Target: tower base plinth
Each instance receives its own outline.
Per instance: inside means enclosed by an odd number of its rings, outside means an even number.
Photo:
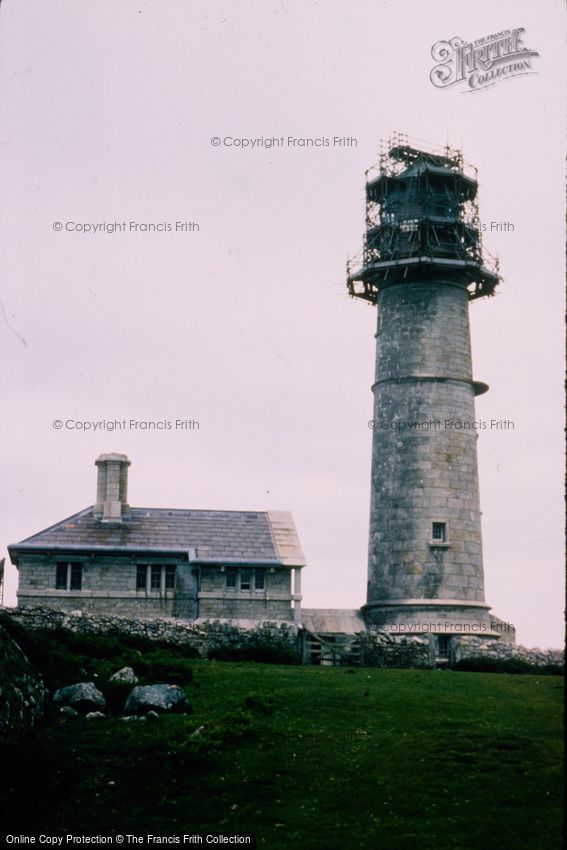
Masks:
[[[388,600],[379,600],[368,603],[361,609],[368,629],[383,632],[392,636],[403,635],[424,636],[430,634],[450,636],[460,636],[467,635],[488,638],[511,640],[503,634],[503,627],[508,625],[513,632],[513,627],[492,616],[488,605],[465,600],[421,599]]]

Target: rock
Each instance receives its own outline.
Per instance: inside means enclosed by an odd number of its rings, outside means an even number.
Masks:
[[[71,706],[80,712],[87,712],[93,710],[104,709],[106,705],[105,698],[93,682],[84,682],[68,686],[57,690],[52,698],[55,703],[60,703]]]
[[[22,741],[44,714],[46,690],[42,679],[14,639],[0,625],[0,747]]]
[[[97,711],[93,711],[95,712],[91,712],[87,713],[85,719],[87,720],[102,719],[106,718],[106,716],[103,712]]]
[[[144,721],[146,720],[146,716],[129,715],[127,716],[123,716],[123,720],[127,722],[136,721]]]
[[[59,714],[65,716],[78,716],[78,712],[70,705],[64,705],[60,707]]]
[[[129,712],[144,713],[150,710],[165,712],[171,711],[178,712],[190,711],[190,707],[182,690],[178,685],[157,684],[149,686],[137,686],[132,689],[126,702],[125,711]]]
[[[151,720],[155,720],[159,719],[159,713],[153,710],[149,710],[145,716],[146,719]]]
[[[119,670],[110,677],[110,681],[115,682],[126,684],[136,685],[139,681],[137,676],[135,675],[134,670],[130,667],[124,667]]]

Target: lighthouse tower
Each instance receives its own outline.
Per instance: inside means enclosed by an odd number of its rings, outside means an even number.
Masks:
[[[463,163],[462,152],[448,147],[433,151],[410,145],[405,137],[396,136],[383,148],[378,166],[366,174],[366,233],[362,254],[348,265],[348,293],[378,306],[374,407],[367,603],[363,609],[368,624],[398,634],[435,634],[439,656],[447,654],[451,636],[465,633],[500,638],[484,598],[482,550],[476,444],[479,424],[475,419],[474,397],[489,389],[486,384],[473,380],[468,312],[470,300],[492,295],[499,281],[497,262],[483,260],[478,216],[476,171]]]

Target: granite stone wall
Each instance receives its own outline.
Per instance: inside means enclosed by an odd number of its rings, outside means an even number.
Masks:
[[[14,609],[3,609],[17,622],[29,629],[52,629],[63,628],[79,634],[101,634],[109,632],[140,636],[173,644],[190,646],[204,658],[211,653],[221,649],[235,650],[260,644],[292,654],[301,652],[300,630],[291,622],[266,621],[244,625],[217,620],[182,622],[169,618],[142,619],[138,617],[105,616],[82,611],[66,612],[45,607],[39,608],[19,607]]]
[[[217,568],[203,568],[201,570],[201,580],[199,592],[199,615],[201,619],[247,619],[260,621],[271,620],[293,620],[293,614],[291,606],[291,574],[289,569],[282,570],[264,571],[264,590],[254,590],[244,591],[226,588],[226,575]]]
[[[96,615],[138,618],[160,618],[179,617],[189,620],[197,617],[266,620],[293,620],[293,613],[291,603],[291,573],[289,569],[265,570],[265,589],[244,591],[226,588],[226,574],[218,567],[201,567],[201,588],[197,588],[197,578],[191,565],[176,562],[172,559],[150,558],[149,562],[164,566],[171,565],[176,567],[175,588],[138,589],[136,585],[137,566],[148,561],[128,556],[99,555],[95,558],[75,558],[82,566],[82,585],[80,590],[61,590],[56,587],[56,560],[37,555],[20,558],[18,600],[20,606],[50,608],[68,612],[80,609]]]
[[[499,640],[488,640],[472,636],[464,636],[453,642],[451,654],[451,664],[454,665],[465,659],[490,659],[497,661],[517,660],[533,666],[564,665],[564,650],[555,649],[529,648]]]
[[[57,560],[36,555],[22,558],[19,565],[18,603],[23,606],[39,606],[69,611],[80,609],[104,615],[155,617],[171,616],[180,601],[191,597],[196,600],[195,579],[187,588],[187,580],[184,573],[184,585],[181,594],[174,590],[137,590],[136,584],[137,561],[128,556],[101,555],[96,558],[67,557],[58,559],[62,562],[76,562],[82,565],[82,582],[80,590],[60,590],[56,588],[56,572]],[[151,559],[151,563],[174,564],[172,560]],[[182,573],[183,565],[176,565],[177,571]]]
[[[379,296],[372,466],[368,602],[396,599],[444,599],[482,602],[484,598],[481,535],[477,469],[475,415],[468,317],[468,296],[465,288],[432,282],[397,285],[384,289]],[[445,523],[446,539],[437,543],[432,540],[432,523]]]
[[[154,618],[145,620],[137,617],[101,616],[82,611],[68,612],[46,608],[20,608],[0,609],[16,622],[29,629],[51,629],[62,628],[80,634],[112,632],[140,636],[173,644],[192,646],[203,658],[222,650],[232,651],[265,646],[298,657],[302,654],[306,632],[298,625],[288,621],[234,622],[216,619],[181,622],[172,618]],[[372,628],[359,635],[362,663],[368,666],[408,668],[433,668],[437,664],[435,639],[433,635],[419,637],[415,636],[385,635]],[[564,664],[564,652],[559,650],[531,649],[495,639],[484,639],[466,635],[459,637],[452,636],[449,666],[454,666],[464,658],[489,658],[499,660],[517,659],[535,667]]]
[[[408,636],[388,638],[371,631],[361,636],[361,657],[363,665],[393,668],[434,668],[436,664],[432,642],[426,638],[421,638],[413,636]]]

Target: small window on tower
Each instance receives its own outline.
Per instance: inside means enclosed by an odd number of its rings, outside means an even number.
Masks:
[[[233,568],[228,568],[226,571],[226,587],[229,589],[236,589],[237,583],[237,570]]]
[[[245,590],[251,590],[251,569],[242,569],[240,575],[240,590],[244,591]]]
[[[265,590],[265,571],[260,569],[255,569],[255,590]]]
[[[161,565],[151,565],[151,581],[150,585],[152,590],[160,590],[161,586]]]
[[[447,542],[447,527],[446,523],[442,522],[432,522],[432,543],[443,543]]]
[[[165,568],[165,589],[175,589],[175,581],[176,569],[175,565],[167,565]]]
[[[136,576],[136,590],[146,590],[147,570],[147,566],[144,564],[140,565],[137,565]]]

